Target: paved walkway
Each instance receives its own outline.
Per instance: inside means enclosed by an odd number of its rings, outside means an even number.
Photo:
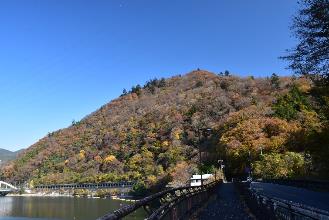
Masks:
[[[247,213],[245,205],[241,201],[239,195],[234,186],[233,183],[223,183],[218,187],[216,196],[217,196],[215,200],[211,200],[208,205],[204,210],[199,213],[198,219],[205,220],[219,220],[223,219],[224,220],[228,219],[235,220],[249,220],[254,219]]]

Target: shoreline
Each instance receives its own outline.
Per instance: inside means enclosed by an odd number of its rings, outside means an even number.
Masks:
[[[9,194],[5,196],[10,197],[54,197],[52,198],[59,197],[70,197],[75,198],[73,197],[80,198],[84,198],[101,199],[105,199],[109,198],[113,200],[131,202],[137,202],[140,200],[126,197],[115,196],[105,197],[89,196],[83,197],[85,196],[76,196],[67,194],[49,193],[51,194],[33,193],[24,193],[22,194]]]
[[[73,195],[63,194],[48,194],[32,193],[24,193],[22,194],[8,194],[5,196],[12,197],[74,197]]]

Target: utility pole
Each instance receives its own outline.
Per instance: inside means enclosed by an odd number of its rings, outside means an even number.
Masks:
[[[249,159],[249,178],[250,180],[252,175],[251,174],[252,171],[251,170],[251,163],[252,165],[251,157],[251,153],[249,149],[248,153]]]
[[[202,162],[201,147],[201,137],[200,128],[198,128],[198,142],[199,148],[198,146],[199,154],[199,160],[200,174],[201,182],[201,186],[203,186],[203,182],[202,171]]]
[[[220,167],[219,166],[221,174],[223,179],[224,179],[223,165],[223,160],[221,159],[217,161]]]

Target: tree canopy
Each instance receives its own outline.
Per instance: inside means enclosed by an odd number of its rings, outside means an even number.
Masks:
[[[294,70],[297,74],[301,74],[311,76],[314,80],[327,83],[328,85],[329,75],[329,0],[300,0],[299,3],[301,7],[298,13],[293,20],[292,31],[299,41],[296,47],[290,50],[288,56],[282,57],[290,61],[290,68]]]

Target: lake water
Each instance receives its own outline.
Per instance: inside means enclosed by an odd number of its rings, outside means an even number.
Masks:
[[[91,220],[100,217],[129,203],[110,199],[85,198],[63,197],[15,197],[7,196],[5,197],[0,197],[0,220],[26,220],[43,219],[84,220]],[[146,213],[142,210],[138,210],[126,219],[144,219]]]

